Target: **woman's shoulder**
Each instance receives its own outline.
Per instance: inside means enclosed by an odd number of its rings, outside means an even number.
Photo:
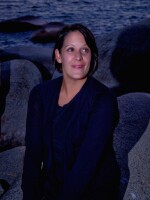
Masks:
[[[40,90],[44,91],[52,89],[54,90],[55,88],[59,87],[60,83],[61,85],[62,77],[59,77],[54,79],[43,81],[45,82],[40,83],[33,88],[33,90]]]
[[[49,80],[47,80],[41,83],[40,83],[37,85],[31,90],[31,94],[33,93],[37,93],[41,96],[46,96],[44,95],[52,94],[56,92],[60,86],[62,81],[62,77],[60,77],[55,79]]]
[[[86,99],[90,99],[90,103],[91,101],[93,105],[96,101],[96,104],[100,104],[101,105],[103,103],[108,106],[110,106],[114,107],[115,104],[115,108],[116,107],[118,103],[117,102],[117,98],[113,91],[108,87],[93,77],[90,77],[89,82],[88,95],[87,93],[88,98]]]
[[[92,92],[97,94],[97,93],[102,95],[103,94],[113,95],[114,97],[114,94],[110,88],[105,85],[95,78],[94,77],[90,77],[89,80],[89,84]]]
[[[91,77],[90,80],[91,90],[90,88],[89,94],[89,98],[92,98],[93,100],[93,105],[96,101],[96,105],[100,105],[104,104],[106,107],[116,109],[117,113],[118,111],[118,107],[117,98],[114,92],[108,87],[93,77]]]

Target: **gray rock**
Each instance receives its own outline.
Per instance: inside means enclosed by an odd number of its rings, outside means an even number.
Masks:
[[[41,72],[42,74],[42,69],[45,73],[45,77],[49,73],[53,74],[54,70],[54,68],[52,64],[51,58],[52,52],[52,48],[48,47],[37,46],[29,45],[20,45],[16,46],[4,49],[5,50],[1,50],[0,60],[5,61],[7,58],[7,56],[9,60],[9,57],[12,61],[12,59],[16,59],[20,58],[21,59],[25,59],[30,61],[36,64],[41,65]],[[44,74],[43,75],[44,77]]]
[[[16,147],[9,150],[3,151],[5,152],[0,152],[0,179],[6,180],[10,185],[14,183],[19,176],[22,175],[23,157],[24,157],[25,147],[23,146],[18,146],[20,147]]]
[[[0,197],[1,197],[5,190],[4,189],[0,183]]]
[[[143,134],[140,139],[135,145],[129,153],[128,155],[129,161],[130,177],[128,185],[124,198],[124,200],[131,200],[135,199],[140,200],[149,200],[150,198],[150,144],[150,121],[149,124],[146,130]]]
[[[42,27],[43,28],[35,32],[34,34],[31,38],[31,41],[35,42],[44,43],[55,41],[57,37],[57,33],[63,28],[65,27],[65,24],[61,22],[51,22],[46,25]]]
[[[10,187],[9,191],[6,192],[1,198],[1,200],[21,200],[23,198],[23,194],[21,188],[21,177],[19,177],[15,183]]]
[[[96,40],[99,52],[99,67],[97,71],[94,75],[95,77],[109,87],[113,89],[115,93],[119,96],[126,93],[133,92],[143,92],[150,93],[149,76],[150,56],[149,58],[150,52],[150,39],[149,35],[150,31],[150,19],[146,20],[131,26],[107,34],[102,36],[97,36]]]
[[[110,64],[110,69],[113,75],[119,83],[120,87],[115,89],[118,95],[123,94],[129,92],[146,92],[150,93],[149,76],[150,56],[149,58],[150,50],[150,28],[147,24],[143,25],[136,24],[135,26],[129,27],[122,31],[119,36],[114,50],[112,54],[112,56]]]
[[[48,23],[47,21],[37,16],[33,16],[28,15],[26,16],[21,17],[17,18],[16,18],[9,20],[5,20],[0,22],[0,31],[3,32],[16,32],[32,30],[38,30],[36,29],[40,28]]]
[[[134,146],[140,139],[146,129],[147,126],[149,122],[150,116],[150,94],[144,93],[129,93],[118,97],[118,102],[120,114],[120,119],[118,125],[115,130],[114,137],[114,147],[119,165],[121,170],[121,186],[120,190],[121,196],[122,198],[124,194],[128,183],[130,174],[129,171],[128,158],[128,154]]]
[[[117,39],[120,33],[120,30],[115,32],[104,34],[106,35],[98,36],[96,37],[96,41],[99,53],[99,61],[98,59],[99,66],[96,72],[94,73],[94,77],[110,88],[118,87],[119,86],[119,82],[114,78],[110,70],[110,65],[111,57],[117,41]]]
[[[10,186],[9,190],[11,190],[11,188],[14,188],[15,191],[17,191],[21,190],[20,186],[20,182],[22,175],[23,164],[23,160],[24,156],[25,148],[24,146],[20,147],[17,147],[0,153],[0,164],[1,162],[0,169],[0,180],[7,182]],[[4,190],[1,192],[7,192],[2,196],[9,196],[7,195],[6,195],[8,191],[4,191]],[[14,198],[11,195],[12,198],[9,199],[15,199],[15,200],[18,198]],[[3,189],[2,185],[0,185],[2,189]],[[19,180],[19,184],[18,186],[18,182]],[[15,188],[19,187],[18,188],[18,189]],[[1,181],[0,182],[1,184]],[[17,193],[18,195],[18,192]],[[18,199],[19,200],[19,197]]]
[[[1,125],[0,146],[0,150],[5,149],[8,147],[12,147],[22,145],[24,144],[25,128],[26,118],[27,106],[29,94],[32,88],[36,85],[42,81],[41,75],[39,71],[37,69],[34,64],[29,61],[25,60],[14,60],[10,62],[9,61],[10,69],[10,88],[6,97],[4,112],[1,118]],[[4,83],[4,87],[5,89],[5,85]]]

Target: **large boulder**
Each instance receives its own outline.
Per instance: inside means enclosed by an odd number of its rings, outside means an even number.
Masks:
[[[124,198],[124,200],[131,200],[135,199],[146,200],[150,199],[150,122],[146,130],[141,137],[139,141],[135,145],[129,153],[128,155],[129,161],[130,178]]]
[[[41,28],[40,30],[36,31],[31,38],[31,41],[36,42],[43,43],[52,42],[56,40],[58,32],[63,28],[65,27],[65,24],[61,22],[51,22]]]
[[[149,122],[150,116],[150,94],[144,93],[138,93],[134,92],[136,93],[129,93],[118,97],[118,103],[120,115],[120,119],[118,124],[115,130],[114,137],[114,147],[119,165],[121,170],[120,192],[121,198],[123,197],[127,187],[130,176],[129,166],[128,159],[128,155],[134,146],[140,139],[147,127]],[[143,161],[147,158],[143,157]],[[150,150],[149,148],[149,152],[150,154]],[[147,169],[145,168],[145,170],[149,170]]]
[[[149,75],[150,57],[149,58],[150,52],[150,39],[149,35],[150,31],[150,19],[146,20],[131,26],[97,37],[96,40],[99,52],[99,67],[94,76],[99,80],[109,87],[113,89],[117,96],[130,92],[143,92],[150,93]]]
[[[99,63],[97,71],[94,73],[94,77],[110,88],[118,87],[119,83],[113,76],[110,69],[110,64],[112,53],[115,47],[115,45],[117,41],[118,35],[120,34],[120,30],[118,30],[116,31],[102,35],[100,35],[96,37],[96,41],[99,53],[99,57],[98,62]]]
[[[3,200],[22,200],[23,196],[22,190],[21,187],[21,181],[22,179],[20,175],[15,182],[13,183],[15,184],[12,184],[7,192],[5,193],[4,194],[0,199]]]
[[[9,148],[16,146],[23,145],[24,143],[25,130],[25,126],[27,107],[29,94],[32,88],[39,83],[42,82],[42,78],[40,73],[39,71],[34,64],[29,61],[25,60],[13,60],[13,61],[2,63],[2,68],[1,75],[2,79],[1,92],[2,99],[1,100],[1,106],[4,108],[0,111],[2,111],[1,122],[0,147],[0,151]]]
[[[31,30],[36,30],[40,28],[48,23],[46,20],[41,18],[42,17],[28,15],[26,16],[16,18],[3,21],[0,22],[0,32],[19,32]]]
[[[6,197],[8,197],[8,192],[12,190],[13,187],[16,192],[17,190],[17,196],[20,197],[19,194],[21,195],[21,186],[20,188],[21,182],[22,172],[23,168],[23,164],[25,148],[24,146],[20,147],[17,147],[0,153],[0,185],[2,189],[3,187],[3,192],[1,189],[0,198],[6,195]],[[10,199],[20,200],[22,198],[15,198],[15,196],[13,192]],[[8,200],[9,198],[3,198]],[[19,182],[19,185],[16,184]],[[18,186],[20,187],[17,187]],[[9,195],[10,197],[10,194]]]
[[[52,78],[51,77],[51,74],[53,74],[54,70],[51,57],[52,53],[52,48],[48,47],[39,46],[29,45],[20,45],[16,46],[10,47],[3,49],[1,49],[0,54],[0,61],[3,62],[8,60],[19,59],[24,59],[28,60],[32,62],[37,66],[40,71],[43,78],[43,80]]]
[[[120,34],[117,40],[114,51],[113,50],[110,66],[111,71],[114,77],[116,78],[120,85],[120,87],[116,90],[118,94],[120,94],[130,92],[150,92],[149,76],[150,56],[150,26],[144,25],[135,25],[135,26],[127,28]]]

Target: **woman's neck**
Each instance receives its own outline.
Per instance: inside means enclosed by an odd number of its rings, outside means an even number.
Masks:
[[[62,106],[70,102],[74,97],[80,90],[86,81],[88,79],[86,78],[78,80],[69,80],[63,79],[63,80],[59,96],[58,104],[61,106]]]

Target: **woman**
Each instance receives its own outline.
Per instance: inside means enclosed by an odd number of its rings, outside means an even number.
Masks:
[[[26,148],[22,181],[23,197],[24,200],[38,200],[42,199],[51,200],[100,200],[117,199],[119,180],[119,169],[115,159],[115,155],[112,144],[113,142],[113,132],[118,120],[118,111],[116,99],[110,90],[91,76],[95,71],[98,65],[98,52],[93,34],[87,28],[80,24],[66,26],[59,34],[53,52],[53,59],[56,69],[63,74],[62,76],[53,80],[47,81],[35,87],[32,91],[29,100],[27,119],[26,136]]]

